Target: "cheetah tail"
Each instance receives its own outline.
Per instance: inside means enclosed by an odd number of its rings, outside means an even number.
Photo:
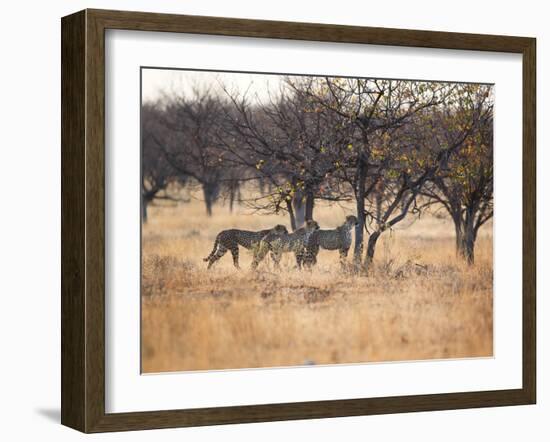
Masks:
[[[203,258],[203,261],[209,261],[215,254],[217,250],[219,242],[219,236],[217,236],[214,243],[213,249],[209,256],[205,258]]]

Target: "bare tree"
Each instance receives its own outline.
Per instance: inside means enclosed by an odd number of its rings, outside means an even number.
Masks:
[[[471,96],[461,96],[455,108],[442,113],[439,120],[437,136],[446,142],[455,135],[463,123],[462,119],[472,106],[472,100],[482,107],[478,123],[450,158],[447,169],[439,171],[429,182],[422,194],[428,197],[430,202],[438,203],[446,210],[454,222],[457,254],[463,256],[471,265],[474,261],[474,249],[479,229],[493,217],[493,103],[490,86],[470,86]]]
[[[387,139],[389,144],[381,149],[392,158],[387,164],[383,178],[385,194],[381,208],[379,202],[369,200],[369,215],[375,222],[375,227],[369,237],[365,259],[367,269],[373,258],[377,241],[382,233],[404,219],[411,212],[418,213],[426,205],[418,204],[417,197],[425,192],[430,183],[440,182],[439,178],[453,172],[453,160],[459,153],[461,148],[466,145],[484,125],[488,119],[487,95],[482,87],[475,85],[454,85],[451,94],[446,94],[444,102],[416,113],[409,123],[397,128]],[[373,207],[378,214],[375,218]],[[441,131],[442,126],[447,129]]]
[[[166,159],[163,152],[155,141],[155,138],[160,136],[163,129],[159,122],[163,111],[156,104],[150,103],[145,103],[142,108],[142,175],[141,179],[142,187],[142,201],[141,205],[142,209],[142,221],[147,223],[148,217],[148,207],[150,203],[156,199],[172,200],[174,201],[179,200],[179,196],[170,191],[170,186],[176,183],[183,184],[187,177],[176,171]]]
[[[297,81],[293,86],[306,94],[324,111],[334,113],[343,120],[341,124],[354,126],[355,131],[349,151],[344,157],[341,178],[350,182],[356,204],[358,222],[355,233],[354,260],[358,269],[362,263],[363,239],[367,213],[366,204],[374,193],[380,194],[380,181],[392,182],[393,196],[380,222],[394,224],[402,220],[406,213],[401,217],[390,218],[398,206],[408,211],[426,177],[421,173],[416,179],[406,172],[402,173],[395,169],[395,158],[400,154],[398,144],[389,142],[397,131],[412,122],[414,117],[419,113],[445,102],[454,88],[448,84],[390,80],[331,78],[326,78],[308,78]],[[377,239],[381,232],[376,233],[370,238],[365,264],[369,264],[372,258]]]
[[[162,136],[153,136],[154,140],[170,165],[178,172],[192,178],[202,189],[207,215],[212,216],[212,207],[220,195],[223,180],[225,176],[226,165],[223,160],[222,153],[217,145],[218,135],[224,114],[224,103],[219,97],[212,94],[210,90],[195,88],[191,96],[183,94],[173,96],[167,99],[164,108],[162,123],[165,129]]]
[[[334,155],[336,147],[347,144],[346,135],[334,124],[334,114],[315,111],[305,97],[283,84],[278,96],[265,102],[251,99],[245,95],[232,94],[226,90],[232,104],[227,116],[226,134],[221,140],[232,161],[253,171],[256,177],[271,184],[272,192],[248,199],[247,204],[257,210],[277,212],[285,209],[289,214],[292,229],[300,227],[305,220],[312,219],[316,199],[338,199],[339,195],[331,194],[330,188],[327,184],[329,176],[339,167]]]

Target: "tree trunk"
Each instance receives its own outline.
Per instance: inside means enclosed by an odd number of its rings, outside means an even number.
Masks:
[[[380,231],[374,231],[370,236],[367,245],[367,250],[365,258],[364,267],[366,271],[370,270],[374,257],[377,242],[382,232]]]
[[[477,204],[472,204],[466,212],[466,222],[464,228],[464,256],[468,263],[468,264],[472,265],[474,262],[474,250],[476,237],[475,222],[475,215],[477,211]]]
[[[147,223],[148,219],[148,207],[149,201],[146,197],[142,197],[142,207],[141,205],[142,211],[142,221],[143,223]]]
[[[375,195],[376,213],[376,218],[377,224],[381,222],[380,221],[382,216],[382,194],[378,191],[377,190]]]
[[[473,223],[473,216],[469,216],[467,212],[465,220],[458,214],[452,216],[455,227],[455,239],[457,256],[464,258],[470,265],[474,263],[474,255],[476,236],[476,232]]]
[[[258,189],[260,193],[260,195],[265,195],[265,181],[261,176],[258,180]]]
[[[212,207],[217,198],[218,194],[218,185],[215,183],[203,183],[202,186],[205,204],[207,216],[212,216]]]
[[[472,229],[468,229],[470,230],[466,232],[463,250],[463,255],[469,265],[473,265],[474,263],[475,234]]]
[[[461,237],[460,242],[459,253],[467,262],[470,265],[474,264],[474,253],[476,237],[475,229],[470,225],[466,224],[464,227],[464,231]]]
[[[230,188],[229,203],[229,207],[230,213],[233,213],[235,199],[237,198],[239,191],[239,187],[238,183],[231,183]]]
[[[294,210],[296,228],[302,227],[305,221],[306,217],[306,213],[305,209],[306,209],[304,202],[304,197],[302,192],[296,192],[293,198],[292,202]]]
[[[292,232],[296,230],[296,221],[294,212],[292,204],[292,202],[287,200],[286,202],[287,204],[287,210],[289,214]]]
[[[463,242],[464,238],[462,226],[462,221],[460,216],[461,215],[457,214],[452,216],[453,221],[455,229],[455,250],[457,256],[462,256]]]
[[[208,217],[211,217],[212,215],[212,204],[213,204],[211,200],[206,197],[205,202],[206,212]]]
[[[355,228],[354,260],[354,262],[356,269],[360,269],[363,247],[363,235],[365,223],[365,185],[367,170],[367,164],[364,158],[361,157],[358,164],[357,176],[356,201],[357,216],[358,222]]]
[[[314,196],[313,192],[308,192],[306,196],[305,213],[305,219],[306,221],[314,219],[313,218],[314,200]]]

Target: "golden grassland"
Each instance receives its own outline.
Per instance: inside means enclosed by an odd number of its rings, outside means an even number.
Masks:
[[[372,276],[357,276],[340,271],[337,252],[321,251],[317,265],[311,272],[295,270],[293,256],[285,255],[280,273],[266,260],[256,272],[250,271],[251,253],[241,248],[240,258],[242,270],[235,270],[229,252],[208,272],[202,259],[210,253],[216,234],[221,230],[233,227],[254,230],[288,222],[284,215],[253,215],[239,205],[232,214],[224,205],[215,206],[213,217],[207,219],[202,202],[194,199],[189,203],[171,206],[150,207],[149,222],[143,227],[142,248],[142,367],[144,373],[172,371],[226,369],[316,364],[350,363],[492,356],[493,351],[492,246],[492,225],[485,226],[476,245],[476,264],[470,267],[455,256],[453,229],[448,218],[426,214],[419,219],[404,220],[400,229],[384,234],[379,242]],[[318,206],[314,214],[322,228],[332,228],[342,223],[351,208]]]

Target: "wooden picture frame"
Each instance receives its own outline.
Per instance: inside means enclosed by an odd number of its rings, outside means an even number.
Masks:
[[[86,10],[62,18],[62,341],[62,424],[86,432],[97,432],[333,417],[528,404],[534,404],[536,399],[536,78],[536,40],[532,38],[314,24],[99,10]],[[523,56],[523,344],[523,386],[518,389],[306,402],[110,414],[105,412],[105,103],[105,29],[154,31],[298,40],[517,53]]]

